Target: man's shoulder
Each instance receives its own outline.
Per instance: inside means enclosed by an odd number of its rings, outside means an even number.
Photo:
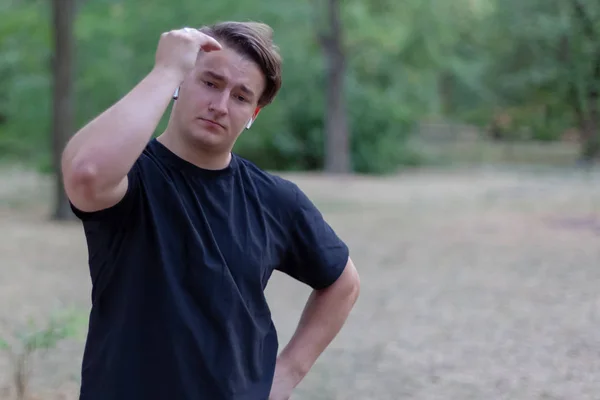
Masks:
[[[236,156],[245,173],[244,175],[264,194],[268,194],[275,197],[279,200],[284,201],[288,203],[297,201],[298,195],[301,190],[296,183],[289,179],[283,177],[274,172],[270,172],[260,167],[253,162],[240,156]]]

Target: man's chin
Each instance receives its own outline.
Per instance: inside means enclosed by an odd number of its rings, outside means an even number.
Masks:
[[[209,131],[202,129],[195,129],[190,132],[190,139],[194,142],[204,147],[222,147],[224,143],[226,138],[224,134],[220,134],[216,132]]]

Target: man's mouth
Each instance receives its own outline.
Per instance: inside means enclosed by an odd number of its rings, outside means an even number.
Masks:
[[[221,124],[212,120],[204,118],[198,118],[201,120],[211,125],[213,125],[217,127],[220,127],[224,129],[226,128]]]

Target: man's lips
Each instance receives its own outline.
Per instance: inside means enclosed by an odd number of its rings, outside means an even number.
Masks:
[[[209,119],[203,118],[197,118],[209,124],[220,127],[224,129],[226,128],[221,124]]]

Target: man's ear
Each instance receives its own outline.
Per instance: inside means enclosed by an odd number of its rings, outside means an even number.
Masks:
[[[257,107],[254,112],[251,118],[248,122],[246,126],[246,129],[250,129],[253,123],[256,119],[261,109],[259,108],[261,107]]]

